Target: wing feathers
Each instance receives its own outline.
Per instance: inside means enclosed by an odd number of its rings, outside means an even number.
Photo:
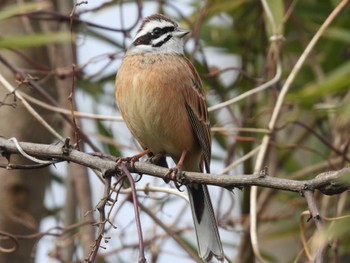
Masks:
[[[184,57],[187,65],[191,69],[192,77],[192,87],[184,89],[185,106],[191,123],[191,125],[197,138],[203,153],[206,170],[209,174],[210,170],[211,146],[210,124],[208,117],[208,113],[206,104],[205,99],[204,92],[201,81],[197,72],[192,64],[188,59]]]

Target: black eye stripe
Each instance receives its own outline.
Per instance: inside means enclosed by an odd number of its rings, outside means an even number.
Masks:
[[[161,46],[172,38],[171,34],[170,36],[169,34],[163,41],[159,42],[156,44],[152,45],[152,47],[160,47]]]
[[[157,35],[153,34],[153,31],[152,33],[148,33],[137,38],[133,43],[134,46],[143,45],[150,45],[151,41],[158,38],[163,35],[167,33],[172,32],[175,30],[175,27],[171,26],[167,26],[169,27],[159,28],[161,32],[161,33]],[[162,41],[155,45],[152,46],[156,47],[159,47],[166,42],[173,36],[169,35]]]
[[[136,46],[141,45],[146,45],[150,44],[151,40],[152,40],[152,36],[151,33],[147,33],[146,35],[141,36],[134,41],[133,44],[134,45]]]

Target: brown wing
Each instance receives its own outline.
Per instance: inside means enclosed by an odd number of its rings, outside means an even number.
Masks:
[[[196,70],[190,61],[186,57],[185,59],[186,63],[190,69],[192,74],[192,86],[185,89],[186,95],[185,93],[186,103],[186,108],[192,127],[195,132],[196,136],[201,147],[202,148],[206,171],[209,173],[210,171],[211,145],[210,122],[209,124],[208,112],[205,99],[204,92],[200,78]]]

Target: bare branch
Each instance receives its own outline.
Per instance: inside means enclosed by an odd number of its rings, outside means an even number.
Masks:
[[[312,190],[336,187],[339,191],[329,191],[333,194],[338,194],[349,188],[349,184],[350,168],[345,168],[338,171],[334,171],[320,174],[316,178],[308,180],[294,180],[269,176],[261,176],[260,174],[246,175],[221,175],[190,172],[183,172],[181,179],[183,184],[194,183],[206,184],[219,186],[230,189],[235,187],[256,186],[300,193],[306,190]],[[28,154],[37,158],[56,159],[62,161],[69,161],[94,169],[101,171],[116,171],[116,162],[109,160],[105,160],[100,158],[71,148],[69,151],[60,145],[37,144],[24,142],[19,142],[23,150]],[[131,172],[146,174],[156,177],[163,178],[169,169],[143,162],[136,162],[134,166],[126,163],[127,168]],[[15,144],[11,141],[0,137],[0,154],[20,154]],[[339,187],[340,184],[344,187]]]
[[[139,257],[138,262],[141,263],[146,263],[146,258],[144,252],[144,242],[142,232],[141,222],[140,217],[139,208],[139,204],[136,192],[135,186],[135,182],[126,166],[122,163],[121,162],[120,166],[124,174],[125,174],[129,181],[130,185],[132,192],[131,190],[132,201],[134,209],[138,236],[139,242]]]
[[[319,212],[313,192],[309,190],[307,190],[303,192],[304,196],[308,205],[311,216],[314,221],[317,228],[320,232],[324,231],[324,223],[322,218]],[[319,263],[324,262],[324,258],[328,248],[329,248],[329,241],[325,240],[320,246],[317,251],[316,255],[315,260],[314,262]]]

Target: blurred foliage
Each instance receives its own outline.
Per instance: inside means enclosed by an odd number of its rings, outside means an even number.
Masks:
[[[350,30],[349,23],[350,9],[348,5],[345,10],[337,17],[314,48],[307,61],[294,81],[285,101],[285,105],[279,117],[278,128],[266,162],[273,176],[293,177],[297,173],[299,179],[313,178],[319,171],[338,169],[349,163],[350,133],[349,107],[350,103],[350,66],[349,62],[350,52],[349,38]],[[270,21],[261,5],[256,1],[209,1],[206,7],[204,21],[201,26],[200,39],[206,46],[217,47],[228,54],[240,54],[242,61],[242,70],[248,77],[266,81],[274,77],[276,57],[271,56],[271,43],[269,39],[273,31]],[[230,109],[236,118],[215,121],[228,126],[266,128],[271,113],[279,91],[294,65],[313,36],[339,1],[267,1],[271,6],[271,12],[276,24],[276,34],[283,34],[285,39],[280,47],[278,59],[282,62],[283,76],[279,83],[265,91],[233,105]],[[299,234],[298,215],[307,208],[298,195],[263,189],[260,194],[264,201],[259,198],[260,210],[261,246],[268,262],[280,262],[289,258],[293,262],[301,248]],[[235,83],[224,88],[221,84],[212,86],[210,82],[203,80],[211,94],[216,94],[221,100],[227,100],[236,94],[240,94],[259,85],[260,81],[254,84],[242,74]],[[227,149],[233,148],[228,141],[235,145],[235,154],[231,155],[232,160],[256,147],[260,142],[261,135],[254,133],[240,133],[236,135],[238,139],[232,142],[227,134],[216,134],[214,138],[221,141],[226,140]],[[325,197],[320,195],[318,199],[322,215],[331,216],[346,214],[349,209],[349,201],[342,205],[334,198]],[[327,262],[332,258],[341,258],[348,254],[349,239],[345,237],[350,233],[350,227],[345,224],[341,224],[343,230],[337,244],[338,253],[329,252]],[[238,252],[238,262],[244,257],[243,253],[252,253],[247,243],[244,250]],[[224,18],[233,24],[213,23],[213,18]],[[286,246],[290,246],[289,255],[278,254]],[[237,136],[257,138],[252,142],[241,140]],[[253,164],[244,166],[244,173],[251,173]],[[272,223],[263,219],[265,217],[271,218],[278,217]],[[329,230],[328,236],[336,235],[336,231]],[[193,15],[192,20],[197,20],[198,9]],[[307,226],[315,230],[310,222]],[[334,161],[338,155],[340,161]],[[337,226],[338,221],[331,224]],[[288,212],[283,208],[288,206]],[[225,156],[223,161],[230,158]],[[348,193],[344,193],[344,200]],[[243,202],[250,201],[243,198]],[[304,174],[297,171],[306,171]]]
[[[27,12],[38,10],[38,9],[47,7],[48,5],[47,3],[43,2],[32,2],[28,3],[23,3],[20,5],[15,4],[11,6],[8,6],[1,10],[0,13],[0,20],[2,20],[10,18],[17,15],[23,14]]]
[[[14,49],[18,48],[19,49],[35,47],[46,45],[52,43],[67,42],[71,41],[74,42],[75,38],[73,34],[69,33],[62,32],[54,33],[37,33],[21,35],[14,31],[15,34],[4,38],[0,35],[0,49],[8,49],[10,48]],[[28,12],[35,11],[44,8],[48,7],[48,3],[44,1],[40,2],[36,2],[24,3],[19,5],[15,4],[0,11],[0,25],[2,20],[10,19],[14,17],[23,15]]]
[[[208,101],[213,105],[248,91],[271,79],[276,73],[276,61],[280,60],[282,67],[282,77],[278,83],[266,90],[238,102],[222,110],[211,112],[211,123],[217,127],[226,127],[227,131],[213,133],[214,141],[226,154],[213,152],[214,159],[227,165],[258,146],[264,134],[253,132],[233,132],[229,128],[266,128],[280,90],[296,62],[313,36],[339,1],[327,0],[323,1],[309,0],[305,1],[279,0],[266,1],[271,8],[271,17],[267,16],[260,1],[248,0],[225,1],[211,0],[205,2],[193,0],[189,2],[193,10],[187,17],[169,1],[159,2],[158,10],[172,10],[179,14],[179,23],[193,29],[196,44],[194,49],[187,50],[202,78],[204,86],[208,93]],[[349,24],[350,10],[349,5],[334,21],[314,48],[291,86],[284,103],[266,161],[272,176],[276,176],[300,179],[312,178],[324,170],[340,169],[349,162],[350,134],[349,112],[350,98],[350,62],[350,29]],[[301,251],[299,219],[301,213],[308,208],[299,195],[266,189],[259,192],[259,216],[263,254],[271,262],[280,262],[287,259],[291,262],[301,253],[301,258],[305,257]],[[204,50],[209,47],[214,48],[228,55],[239,55],[242,62],[240,74],[236,81],[230,84],[224,84],[215,72],[218,68],[209,66],[215,58],[207,56]],[[329,198],[319,195],[318,200],[323,216],[334,216],[345,214],[349,207],[349,202],[342,206],[335,198]],[[350,232],[350,228],[344,223],[342,236],[337,234],[336,227],[328,234],[339,236],[337,255],[333,250],[328,253],[329,258],[340,258],[348,254],[349,239],[345,238]],[[238,250],[237,262],[250,262],[252,253],[248,236]],[[124,40],[112,39],[97,33],[92,36],[105,43],[115,45],[117,57],[125,51]],[[245,190],[241,205],[242,216],[249,211],[249,192]],[[252,173],[255,158],[246,160],[242,168],[244,174]],[[101,78],[99,83],[104,85],[114,81],[112,74]],[[272,43],[271,38],[272,34],[283,35],[284,40],[278,43]],[[290,247],[288,255],[279,252],[278,246]],[[308,232],[315,233],[315,229],[310,221]],[[98,92],[93,95],[98,101]],[[272,17],[275,27],[270,23]],[[335,227],[340,223],[332,222]],[[215,76],[205,77],[209,73]],[[99,123],[99,130],[104,129]],[[347,191],[341,196],[348,196]],[[237,70],[231,71],[235,75]]]
[[[280,91],[295,64],[311,39],[339,2],[335,0],[308,0],[304,1],[288,0],[267,0],[275,26],[273,26],[260,1],[252,0],[194,0],[188,1],[192,11],[186,14],[170,0],[160,1],[143,1],[144,6],[151,2],[170,16],[176,18],[181,25],[191,28],[194,34],[186,51],[201,75],[210,106],[230,99],[252,89],[273,78],[276,73],[276,62],[281,61],[282,77],[274,86],[227,107],[210,113],[212,126],[227,129],[213,133],[214,144],[213,159],[225,167],[261,144],[262,132],[238,130],[242,128],[266,129]],[[350,163],[350,28],[349,24],[350,10],[349,4],[332,23],[312,51],[303,67],[294,80],[284,102],[265,162],[271,176],[299,179],[313,178],[321,172],[340,169]],[[298,194],[260,188],[258,200],[259,239],[262,253],[269,262],[293,262],[298,256],[302,263],[306,261],[300,238],[300,214],[307,209],[304,199]],[[101,62],[102,66],[95,72],[87,72],[85,65],[81,65],[77,86],[86,93],[98,104],[106,105],[105,87],[114,85],[114,78],[117,67],[113,62],[120,62],[125,52],[125,47],[133,33],[129,30],[118,31],[119,37],[109,35],[101,28],[82,23],[74,29],[81,35],[98,41],[99,47],[112,45],[116,51],[111,54],[101,48],[100,57],[87,63]],[[219,221],[225,229],[233,229],[241,234],[240,244],[236,247],[231,240],[223,240],[226,248],[233,248],[237,253],[236,262],[252,262],[253,256],[248,233],[249,189],[244,189],[242,199],[234,204],[240,205],[241,217],[237,219],[234,214],[221,214]],[[327,221],[326,235],[337,241],[328,253],[326,263],[349,256],[350,238],[350,227],[348,218],[336,221]],[[333,218],[348,214],[350,205],[347,191],[338,196],[328,197],[316,193],[321,215]],[[59,41],[65,41],[67,36],[57,34],[49,35],[19,36],[0,40],[0,48],[20,48]],[[205,48],[214,48],[229,57],[235,55],[240,57],[241,65],[236,65],[239,69],[225,71],[240,76],[228,85],[219,77],[224,68],[209,66],[213,64],[220,65],[214,56],[208,56]],[[110,144],[105,140],[101,143],[103,151],[117,156],[124,155],[127,150],[122,147],[131,143],[125,142],[119,132],[113,132],[105,122],[95,121],[95,128],[101,136],[115,139],[118,143]],[[10,8],[0,12],[0,21],[22,12],[35,10],[36,5],[29,5],[22,9]],[[255,158],[249,158],[237,170],[248,175],[253,172]],[[104,11],[121,6],[120,1],[112,1],[95,9],[91,13]],[[317,232],[312,221],[306,223],[307,238],[315,236]],[[283,36],[284,40],[276,43],[270,40],[274,33]],[[123,4],[137,8],[137,1],[127,1]],[[137,17],[130,18],[128,14],[124,14],[124,20],[136,21]],[[114,73],[104,73],[112,67]],[[236,170],[228,172],[234,176]],[[99,262],[108,262],[101,258]]]
[[[21,49],[25,48],[36,47],[50,44],[51,43],[74,41],[74,37],[69,33],[46,33],[42,34],[32,34],[16,36],[7,37],[4,39],[0,39],[0,49],[16,48]]]

